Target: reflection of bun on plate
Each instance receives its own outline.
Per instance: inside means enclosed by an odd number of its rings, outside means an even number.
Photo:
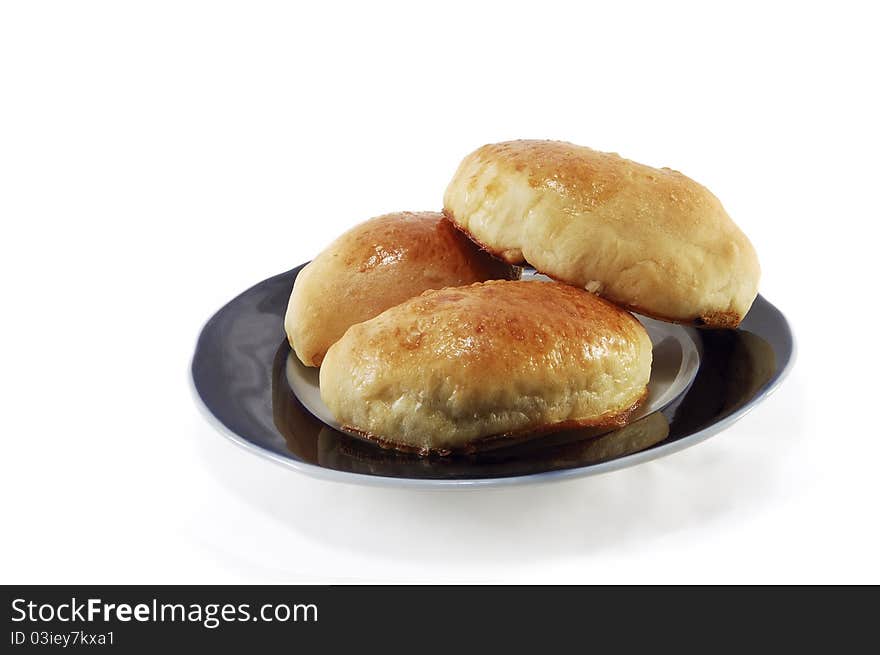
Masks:
[[[320,372],[321,397],[341,424],[397,447],[425,452],[485,448],[491,437],[514,437],[577,426],[622,425],[646,393],[652,358],[652,343],[643,326],[627,312],[591,294],[556,282],[497,281],[427,292],[386,311],[369,321],[355,325],[328,351]]]
[[[464,159],[447,189],[444,200],[446,214],[473,239],[513,264],[528,263],[551,277],[597,293],[614,302],[657,318],[713,327],[737,327],[756,297],[760,269],[752,244],[728,216],[718,199],[702,186],[676,171],[649,167],[609,154],[563,142],[517,141],[484,146]]]
[[[593,439],[572,441],[563,444],[552,451],[557,465],[575,466],[612,460],[644,450],[666,439],[669,434],[669,424],[665,416],[660,412],[655,412],[633,423],[613,432]],[[575,432],[571,436],[577,436]]]
[[[519,277],[519,269],[491,257],[454,228],[441,214],[432,212],[402,212],[378,217],[358,225],[341,236],[301,271],[296,278],[285,320],[285,328],[291,344],[300,360],[308,366],[319,366],[327,350],[351,325],[372,318],[386,309],[427,290],[468,284],[489,279]]]
[[[647,449],[666,439],[669,433],[669,424],[662,412],[655,412],[621,428],[595,436],[592,428],[561,432],[545,439],[531,441],[508,448],[460,457],[428,458],[378,447],[327,427],[321,430],[317,440],[317,456],[319,465],[340,470],[384,476],[426,478],[487,477],[511,476],[584,466],[615,459]]]

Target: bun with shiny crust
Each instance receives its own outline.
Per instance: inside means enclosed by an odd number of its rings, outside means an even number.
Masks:
[[[592,294],[557,282],[521,281],[494,281],[427,292],[350,328],[328,351],[320,372],[320,390],[323,401],[342,425],[374,440],[402,449],[425,453],[478,450],[501,438],[513,438],[582,426],[621,426],[645,397],[652,363],[652,344],[644,327],[628,312]]]
[[[652,168],[621,157],[564,142],[544,141],[514,141],[483,146],[464,159],[445,192],[444,213],[475,241],[512,264],[528,263],[547,276],[595,293],[632,310],[665,320],[712,327],[737,327],[756,297],[760,271],[757,255],[748,239],[729,217],[717,198],[701,185],[674,170]]]
[[[341,236],[300,271],[295,281],[285,319],[285,330],[296,355],[306,366],[319,366],[328,348],[340,338],[351,325],[373,318],[384,310],[427,290],[469,284],[490,279],[514,279],[519,277],[521,269],[494,258],[476,245],[436,212],[400,212],[377,217],[358,225]]]

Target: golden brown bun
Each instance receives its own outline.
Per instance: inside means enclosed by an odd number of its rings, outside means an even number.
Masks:
[[[339,339],[350,326],[372,318],[386,309],[427,290],[460,285],[491,279],[514,279],[519,277],[520,270],[490,256],[452,226],[439,212],[400,212],[373,218],[346,232],[300,271],[295,281],[285,319],[285,330],[298,358],[307,366],[319,366],[328,348]]]
[[[632,310],[666,320],[716,327],[737,327],[756,297],[760,270],[757,256],[749,240],[731,220],[716,197],[705,188],[677,171],[650,167],[610,154],[563,142],[543,141],[515,141],[484,146],[465,158],[445,192],[444,212],[476,241],[513,264],[527,262],[549,277],[589,290]]]
[[[511,437],[579,426],[623,424],[645,395],[652,361],[652,344],[643,326],[629,313],[589,293],[556,282],[494,281],[465,287],[426,292],[351,328],[328,352],[320,372],[320,396],[341,424],[394,447],[425,452],[484,448],[490,438]]]

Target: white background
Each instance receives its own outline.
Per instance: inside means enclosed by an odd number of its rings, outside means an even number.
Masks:
[[[723,11],[704,4],[547,2],[421,5],[235,2],[8,2],[0,10],[0,270],[2,281],[0,463],[0,581],[7,583],[158,583],[402,581],[651,582],[879,582],[877,309],[878,135],[877,21],[866,3],[732,3]],[[681,170],[711,188],[756,245],[764,270],[761,291],[790,317],[800,344],[796,369],[775,395],[731,429],[703,444],[663,460],[595,478],[509,490],[443,493],[357,487],[310,479],[242,451],[213,430],[196,408],[187,382],[190,356],[202,323],[245,287],[311,258],[341,231],[373,215],[395,210],[440,208],[443,190],[461,157],[483,143],[513,138],[559,138]]]

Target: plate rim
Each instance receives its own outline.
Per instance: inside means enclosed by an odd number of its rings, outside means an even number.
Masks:
[[[791,372],[797,359],[798,351],[797,340],[789,320],[781,310],[759,293],[756,297],[769,305],[777,314],[791,344],[791,354],[776,372],[773,378],[746,403],[727,416],[693,433],[666,444],[662,444],[614,459],[584,466],[518,475],[487,478],[445,479],[396,477],[351,472],[324,467],[284,456],[267,449],[240,435],[225,425],[209,408],[199,390],[195,372],[202,339],[208,326],[229,305],[258,286],[302,268],[306,263],[265,279],[249,287],[222,305],[199,329],[187,376],[190,389],[199,412],[214,429],[241,448],[284,467],[317,479],[365,486],[403,488],[427,490],[460,490],[518,486],[555,482],[604,474],[665,457],[700,443],[726,429],[741,419],[774,393]]]

